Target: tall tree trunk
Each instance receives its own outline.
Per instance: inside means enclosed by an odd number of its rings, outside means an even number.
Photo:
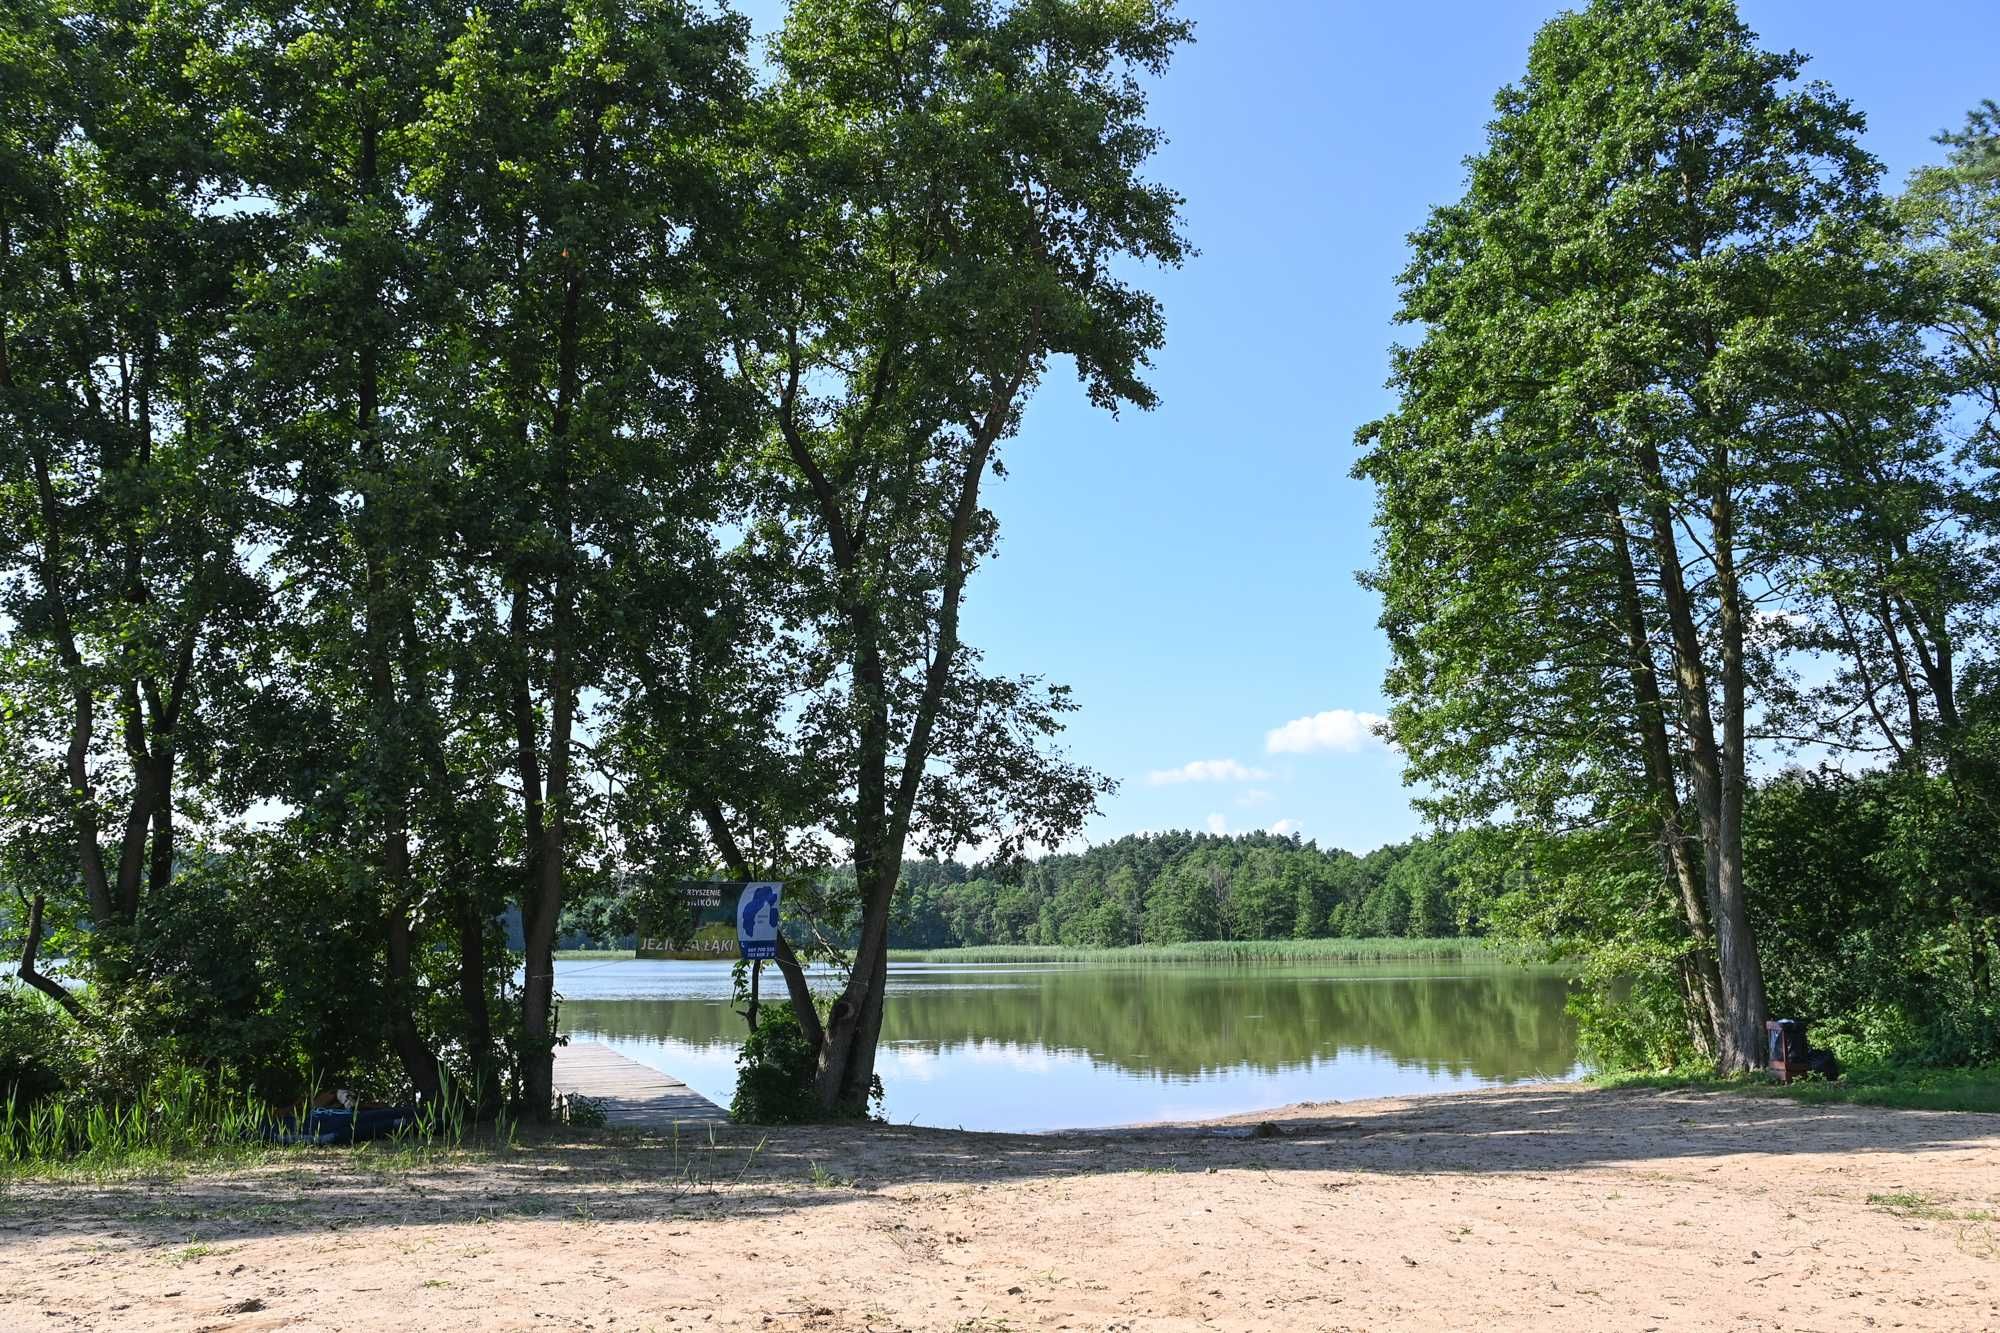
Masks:
[[[533,1118],[545,1121],[551,1114],[553,1049],[547,1025],[553,1004],[553,960],[554,916],[546,912],[542,861],[549,854],[540,750],[528,669],[531,650],[528,593],[524,578],[513,589],[509,623],[511,684],[509,702],[516,743],[516,770],[523,801],[524,867],[519,902],[524,940],[522,1080],[525,1109]]]
[[[1663,499],[1666,478],[1655,446],[1641,434],[1638,438],[1642,477],[1652,494],[1646,505],[1673,648],[1688,774],[1701,828],[1707,904],[1715,935],[1722,1008],[1717,1063],[1726,1072],[1761,1067],[1767,1060],[1761,1029],[1764,1013],[1762,983],[1743,902],[1741,850],[1741,785],[1724,780],[1729,758],[1717,740],[1707,668],[1680,557],[1673,517]],[[1725,710],[1732,698],[1741,705],[1742,666],[1739,655],[1733,685],[1725,683]],[[1741,752],[1734,760],[1740,780]]]
[[[900,857],[894,862],[877,862],[869,870],[870,887],[865,895],[862,936],[858,943],[848,984],[832,1007],[825,1028],[819,1075],[821,1101],[829,1110],[848,1115],[865,1115],[874,1083],[874,1061],[882,1020],[887,964],[886,934],[889,909],[900,872]]]
[[[102,853],[94,792],[89,773],[89,755],[95,723],[95,696],[83,666],[70,615],[68,589],[62,575],[61,512],[46,454],[38,449],[31,454],[43,530],[36,565],[43,595],[49,607],[52,630],[71,696],[71,725],[65,763],[80,872],[92,916],[101,923],[114,919],[115,906]],[[2,387],[12,388],[10,379]]]
[[[880,613],[869,598],[865,522],[850,523],[839,493],[799,429],[796,410],[802,380],[796,329],[787,330],[789,366],[776,420],[791,457],[808,482],[841,578],[842,611],[853,636],[852,663],[860,717],[853,847],[863,912],[861,933],[848,983],[830,1010],[821,1045],[817,1087],[824,1107],[845,1114],[864,1114],[874,1083],[874,1063],[883,1015],[888,925],[917,799],[931,754],[932,734],[959,647],[959,618],[984,472],[1030,371],[1044,317],[1036,308],[1010,377],[996,385],[980,416],[966,423],[970,446],[957,488],[943,560],[935,636],[893,791],[888,780],[891,734],[887,667],[882,658]]]
[[[400,903],[392,905],[384,918],[387,964],[390,1039],[407,1076],[422,1101],[436,1100],[442,1087],[439,1061],[422,1036],[412,1014],[416,979],[413,958],[415,936],[406,908]]]
[[[483,1114],[495,1106],[501,1091],[493,1047],[493,1037],[485,954],[488,923],[475,894],[467,890],[459,901],[459,994],[467,1057],[472,1073],[478,1110]]]
[[[1725,1012],[1705,892],[1683,826],[1665,711],[1623,513],[1614,507],[1609,528],[1619,581],[1628,654],[1628,673],[1634,693],[1647,781],[1653,801],[1666,880],[1677,890],[1692,943],[1686,959],[1689,1000],[1696,1044],[1704,1056],[1713,1058],[1718,1050]]]
[[[901,840],[891,847],[887,763],[890,740],[887,692],[873,609],[857,600],[849,613],[856,630],[856,680],[863,711],[857,789],[855,855],[858,886],[862,900],[862,928],[846,987],[832,1005],[825,1027],[818,1078],[821,1102],[830,1110],[846,1114],[864,1114],[873,1081],[874,1032],[880,1032],[879,988],[886,979],[886,926],[900,873]]]
[[[1714,545],[1723,686],[1723,730],[1719,833],[1718,878],[1715,884],[1718,964],[1729,1005],[1728,1026],[1721,1053],[1724,1067],[1734,1070],[1762,1067],[1769,1060],[1764,1028],[1768,1010],[1759,956],[1749,918],[1743,838],[1743,818],[1747,784],[1747,695],[1743,607],[1735,559],[1733,498],[1727,485],[1727,446],[1716,471],[1721,479],[1711,500],[1711,531]]]
[[[133,776],[134,789],[122,832],[114,897],[118,921],[129,925],[136,922],[147,865],[147,848],[154,812],[161,796],[157,789],[158,772],[149,749],[136,679],[127,679],[121,686],[124,733],[128,764]]]
[[[175,764],[172,737],[162,740],[155,763],[157,798],[152,820],[152,833],[147,892],[156,894],[164,890],[172,879],[175,848],[172,798]]]
[[[559,580],[556,641],[550,703],[551,718],[542,840],[536,864],[535,916],[532,922],[524,922],[526,965],[535,982],[523,988],[523,1021],[532,1063],[526,1077],[530,1108],[539,1117],[546,1117],[553,1107],[554,993],[553,956],[564,892],[567,812],[570,795],[570,755],[574,706],[565,633],[568,619],[562,608],[567,596]]]
[[[356,420],[362,495],[359,535],[364,565],[363,633],[369,721],[375,733],[366,740],[374,756],[372,785],[382,813],[376,859],[386,904],[382,915],[387,984],[384,993],[386,1027],[406,1076],[421,1098],[436,1098],[440,1089],[440,1062],[422,1036],[414,1017],[413,931],[410,915],[412,897],[409,816],[411,786],[407,726],[395,672],[395,639],[408,618],[395,607],[400,595],[390,587],[388,570],[394,556],[388,513],[391,465],[381,427],[381,350],[372,332],[358,338]],[[364,202],[379,205],[379,128],[370,114],[360,127],[357,191]],[[380,281],[371,274],[365,300],[371,306],[381,304]]]

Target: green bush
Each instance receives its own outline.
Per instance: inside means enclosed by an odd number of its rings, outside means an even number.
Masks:
[[[748,1036],[738,1057],[738,1082],[730,1107],[733,1121],[764,1124],[796,1123],[821,1119],[826,1115],[814,1087],[817,1058],[789,1003],[764,1006],[756,1029]]]
[[[81,1070],[75,1024],[43,996],[0,988],[0,1102],[13,1101],[22,1108],[59,1097],[77,1083]]]
[[[1677,971],[1678,946],[1636,939],[1603,946],[1570,960],[1575,986],[1565,1007],[1577,1023],[1578,1049],[1584,1063],[1597,1070],[1656,1070],[1689,1066],[1697,1060]]]

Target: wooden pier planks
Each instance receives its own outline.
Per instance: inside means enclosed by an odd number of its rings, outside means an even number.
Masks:
[[[554,1089],[563,1094],[578,1094],[602,1105],[609,1125],[616,1127],[669,1127],[675,1123],[692,1124],[727,1123],[726,1111],[676,1079],[625,1056],[600,1043],[572,1043],[554,1050]]]

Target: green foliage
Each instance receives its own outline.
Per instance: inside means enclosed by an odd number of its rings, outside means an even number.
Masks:
[[[211,1160],[250,1157],[261,1152],[261,1135],[271,1122],[271,1110],[262,1102],[190,1070],[180,1070],[140,1084],[123,1098],[48,1098],[35,1103],[12,1097],[0,1105],[0,1173],[127,1168],[164,1160],[202,1158]]]
[[[1267,832],[1227,836],[1179,832],[1125,837],[1075,852],[987,865],[976,871],[956,862],[906,862],[889,937],[893,947],[907,949],[1016,945],[1092,949],[1174,945],[1202,941],[1482,935],[1506,873],[1505,858],[1493,859],[1494,838],[1484,831],[1466,831],[1385,847],[1363,857]]]
[[[1491,906],[1493,933],[1563,962],[1576,982],[1566,1004],[1577,1022],[1580,1054],[1598,1068],[1662,1068],[1694,1061],[1701,1052],[1688,1011],[1685,983],[1691,952],[1683,921],[1660,892],[1658,861],[1620,829],[1582,830],[1555,837],[1528,827],[1487,831],[1481,843],[1481,855],[1508,866]]]
[[[1761,1022],[1773,1008],[1902,1015],[1927,1057],[1977,1058],[1990,1006],[1983,953],[1995,919],[1987,810],[1971,794],[1971,736],[1954,696],[1992,647],[1993,300],[1996,276],[1990,119],[1975,115],[1946,165],[1919,174],[1900,209],[1883,195],[1855,107],[1803,76],[1803,55],[1763,50],[1728,0],[1598,0],[1543,25],[1519,83],[1503,89],[1463,192],[1414,234],[1399,318],[1422,336],[1394,353],[1395,411],[1361,429],[1358,473],[1377,484],[1378,588],[1391,650],[1391,726],[1425,806],[1450,824],[1508,817],[1542,840],[1509,922],[1578,961],[1585,1041],[1605,1063],[1672,1063],[1698,1054],[1739,1070],[1762,1062]],[[1751,795],[1759,769],[1798,744],[1879,755],[1907,776],[1886,826],[1842,822],[1811,848],[1805,827],[1753,847]],[[1963,943],[1959,986],[1932,964],[1955,910]],[[1433,906],[1384,885],[1377,910],[1390,927]],[[1864,885],[1873,872],[1844,857],[1903,856],[1892,885]],[[1813,919],[1808,902],[1852,894]]]
[[[769,466],[753,549],[794,570],[782,624],[796,645],[789,748],[811,757],[822,824],[851,845],[859,923],[854,962],[825,1032],[826,1097],[856,1111],[867,1099],[897,871],[909,849],[931,854],[991,840],[1005,852],[1071,837],[1111,784],[1053,746],[1074,701],[1038,676],[994,676],[960,633],[969,580],[997,549],[998,519],[981,501],[1038,383],[1052,368],[1074,369],[1091,403],[1108,410],[1155,403],[1145,372],[1165,337],[1162,308],[1131,275],[1184,259],[1177,194],[1144,175],[1162,136],[1148,120],[1149,85],[1192,31],[1168,0],[882,5],[869,0],[794,0],[771,47],[772,79],[755,106],[756,137],[740,185],[744,320],[731,330],[739,383],[757,405]],[[713,823],[722,804],[753,814],[770,803],[713,791],[694,805]]]
[[[729,1109],[731,1119],[739,1123],[780,1124],[807,1122],[827,1117],[815,1087],[817,1056],[789,1005],[775,1004],[763,1007],[756,1029],[746,1038],[738,1057],[738,1081]]]
[[[1978,1064],[2000,1059],[2000,1006],[1980,985],[1979,959],[1990,946],[1991,927],[1950,890],[1955,880],[1923,871],[1935,857],[1985,857],[1987,843],[1964,844],[1968,830],[1954,822],[1939,834],[1913,813],[1949,799],[1950,779],[1894,771],[1853,776],[1789,773],[1760,788],[1750,805],[1751,865],[1760,932],[1772,943],[1766,965],[1774,1014],[1813,1019],[1812,1037],[1851,1064]]]
[[[1594,1079],[1598,1086],[1609,1088],[1693,1089],[1785,1098],[1810,1104],[1854,1104],[1916,1110],[2000,1112],[2000,1066],[1990,1065],[1966,1068],[1934,1068],[1884,1064],[1846,1068],[1838,1081],[1803,1080],[1785,1084],[1762,1077],[1720,1079],[1700,1070],[1662,1074],[1610,1074]]]
[[[130,1172],[195,1161],[215,1164],[257,1160],[288,1149],[271,1146],[271,1135],[288,1130],[285,1114],[256,1095],[191,1068],[169,1069],[113,1099],[92,1083],[36,1101],[0,1093],[0,1177]],[[442,1096],[388,1142],[364,1146],[413,1162],[464,1147],[482,1101],[447,1083]],[[511,1143],[513,1126],[504,1122],[494,1128],[494,1143]]]
[[[23,0],[0,49],[0,882],[20,948],[63,961],[80,991],[0,992],[0,1071],[25,1140],[72,1157],[123,1143],[183,1148],[327,1080],[392,1097],[453,1087],[546,1109],[555,941],[683,929],[661,887],[717,866],[787,879],[791,946],[812,960],[858,953],[821,1046],[774,1004],[744,1053],[743,1115],[803,1115],[817,1059],[849,1111],[864,1105],[888,945],[1157,959],[1440,957],[1460,935],[1530,942],[1573,965],[1586,1046],[1603,1065],[1679,1066],[1725,1036],[1702,983],[1725,982],[1732,1025],[1768,1000],[1856,1060],[1975,1062],[2000,1057],[1991,957],[2000,940],[2000,731],[1992,683],[2000,447],[2000,135],[1989,103],[1890,207],[1850,106],[1757,43],[1724,0],[1598,0],[1545,26],[1456,199],[1415,236],[1402,313],[1424,336],[1395,354],[1396,411],[1366,429],[1397,740],[1449,832],[1358,857],[1275,836],[1149,836],[1025,862],[1017,850],[1069,837],[1111,784],[1058,751],[1070,695],[1036,676],[995,676],[958,632],[967,584],[1000,540],[983,497],[1047,372],[1073,368],[1096,406],[1149,408],[1165,312],[1133,274],[1186,258],[1178,195],[1152,179],[1148,89],[1192,31],[1165,0],[793,0],[760,82],[739,15],[680,0],[467,9],[409,0],[356,10],[311,0],[237,10]],[[1778,752],[1760,729],[1882,759],[1881,770],[1751,780]],[[984,842],[1001,850],[988,866],[904,859]]]
[[[1072,703],[1060,686],[988,674],[956,634],[964,584],[996,539],[978,492],[1050,364],[1074,367],[1100,406],[1153,403],[1143,377],[1164,319],[1125,261],[1180,262],[1179,197],[1142,176],[1160,136],[1146,121],[1147,83],[1190,32],[1166,4],[794,1],[760,86],[741,15],[685,0],[466,8],[409,0],[355,9],[308,0],[236,9],[26,1],[0,42],[0,654],[0,851],[6,884],[46,906],[35,947],[80,969],[120,1087],[182,1065],[273,1095],[328,1065],[430,1095],[449,1074],[548,1108],[555,938],[623,936],[647,909],[619,887],[638,868],[661,882],[720,863],[799,881],[800,949],[824,959],[857,906],[880,927],[903,847],[1066,837],[1107,785],[1050,745]],[[810,888],[831,831],[873,876],[844,897]],[[523,933],[520,981],[493,922],[512,903]],[[1137,937],[1131,910],[1098,912],[1094,939]],[[250,834],[251,808],[282,810],[278,826]]]
[[[0,1099],[7,1099],[24,1109],[52,1099],[75,1084],[81,1073],[80,1050],[68,1017],[46,998],[10,987],[0,987]]]

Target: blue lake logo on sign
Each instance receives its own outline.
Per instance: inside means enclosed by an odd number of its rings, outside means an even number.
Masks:
[[[772,959],[775,955],[780,919],[779,912],[782,884],[775,882],[753,882],[745,885],[740,894],[737,912],[737,919],[740,956],[747,960]]]

